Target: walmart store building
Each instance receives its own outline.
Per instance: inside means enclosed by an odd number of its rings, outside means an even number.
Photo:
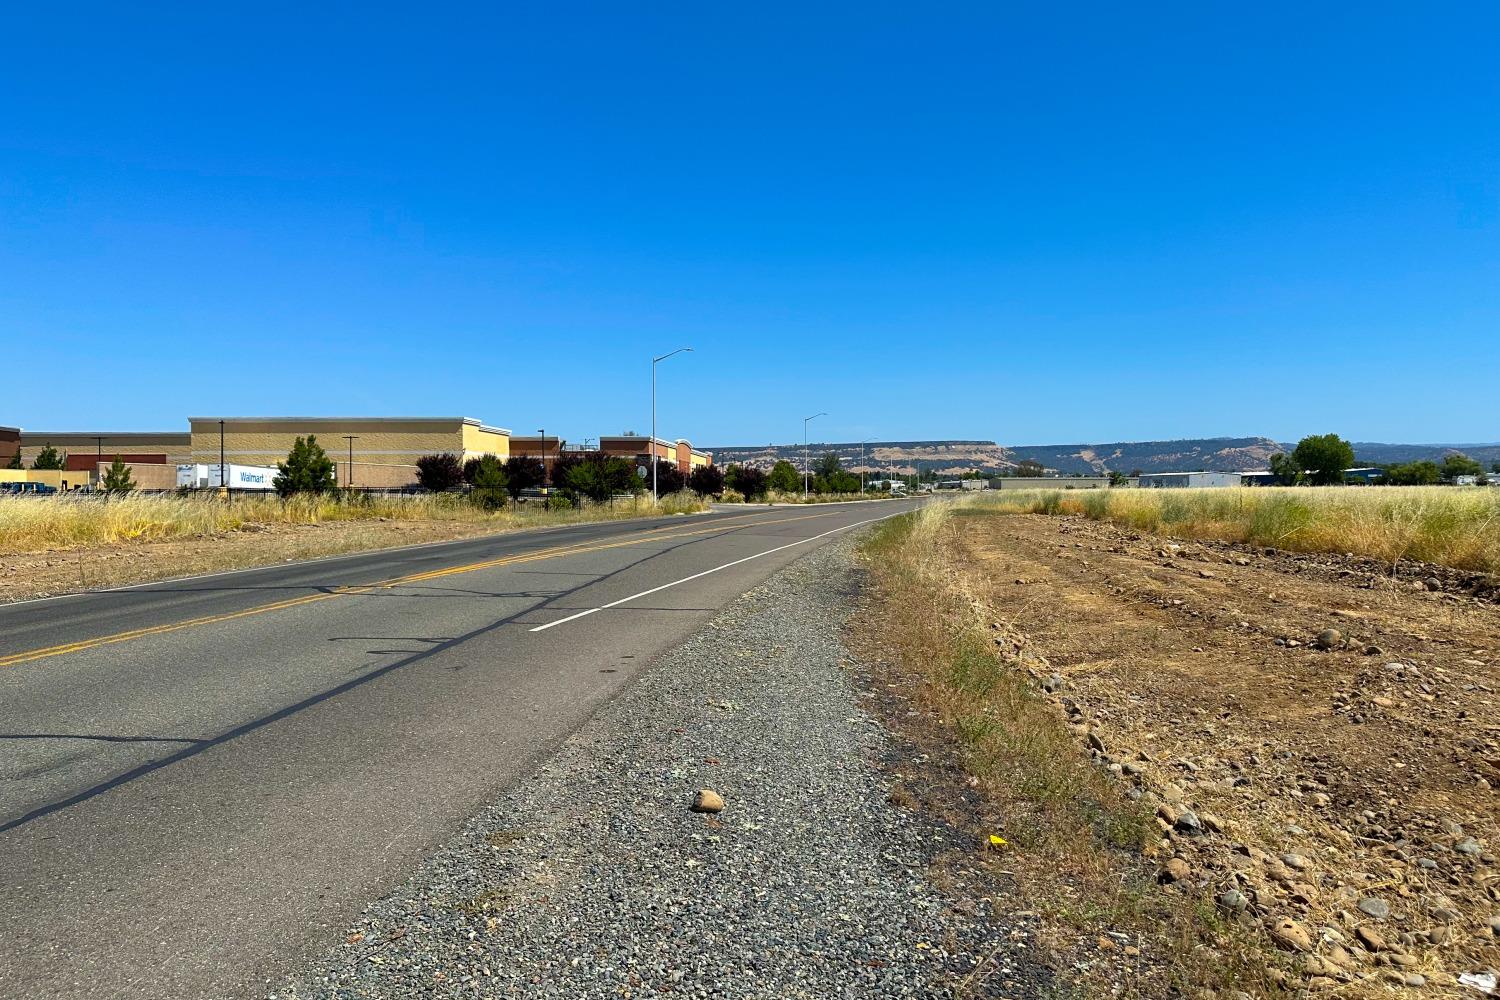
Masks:
[[[194,417],[190,418],[191,463],[215,465],[222,454],[228,465],[271,466],[285,460],[297,437],[313,436],[336,465],[339,486],[397,488],[416,483],[416,460],[425,455],[450,452],[464,459],[492,453],[503,461],[510,456],[510,430],[484,425],[472,417]]]

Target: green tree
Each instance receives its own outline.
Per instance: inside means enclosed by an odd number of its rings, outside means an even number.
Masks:
[[[66,456],[48,443],[39,453],[31,468],[38,470],[64,470],[66,461]]]
[[[486,510],[494,510],[503,506],[507,496],[507,476],[503,466],[498,457],[492,454],[486,454],[478,457],[471,481],[473,488],[469,496],[471,502]]]
[[[14,470],[18,470],[24,468],[20,453],[18,449],[10,458],[6,466],[7,469]]]
[[[1461,453],[1453,453],[1445,456],[1441,468],[1441,474],[1444,479],[1453,480],[1460,476],[1479,476],[1484,472],[1482,464]]]
[[[286,461],[277,464],[278,473],[273,480],[273,486],[277,493],[284,498],[300,493],[324,493],[336,490],[336,481],[334,463],[317,443],[315,436],[310,434],[305,438],[297,437]]]
[[[658,459],[656,463],[656,487],[659,494],[664,495],[681,491],[685,486],[685,478],[674,461],[670,461]]]
[[[1024,459],[1015,465],[1014,475],[1021,477],[1038,477],[1043,476],[1046,470],[1044,464],[1032,459]]]
[[[1128,480],[1126,476],[1121,472],[1112,469],[1108,473],[1110,486],[1124,486]]]
[[[566,488],[596,502],[603,502],[620,493],[639,493],[644,488],[632,461],[617,456],[588,456],[568,469]]]
[[[102,488],[106,491],[112,493],[123,493],[136,489],[136,484],[131,478],[132,467],[126,466],[120,456],[116,455],[111,465],[104,474],[102,481]]]
[[[831,451],[824,454],[813,467],[812,472],[814,476],[820,476],[826,479],[831,479],[843,470],[842,464],[837,454]]]
[[[511,496],[513,502],[518,501],[520,495],[524,490],[541,486],[545,479],[543,462],[535,457],[516,455],[508,458],[503,467],[507,482],[507,489]]]
[[[458,455],[446,452],[421,456],[416,463],[418,482],[423,488],[436,492],[442,492],[459,486],[465,481],[464,466]]]
[[[1344,482],[1344,471],[1354,464],[1354,452],[1351,444],[1335,434],[1308,435],[1300,440],[1293,452],[1292,459],[1314,485],[1338,485]]]
[[[778,460],[773,466],[768,477],[768,485],[769,489],[784,493],[799,492],[802,487],[802,477],[790,461]]]
[[[725,480],[723,471],[714,465],[704,465],[694,468],[688,477],[687,482],[688,488],[701,497],[721,494],[724,488]]]
[[[1280,484],[1286,486],[1296,485],[1302,478],[1302,470],[1293,457],[1279,452],[1270,456],[1269,463],[1269,470],[1277,479]]]
[[[1491,466],[1491,472],[1500,473],[1500,461],[1494,461]]]
[[[1384,471],[1383,480],[1387,485],[1432,485],[1440,481],[1441,471],[1436,463],[1425,460],[1390,466]]]
[[[739,492],[748,500],[764,497],[768,488],[768,477],[764,470],[751,466],[731,465],[725,474],[725,482],[728,487]]]

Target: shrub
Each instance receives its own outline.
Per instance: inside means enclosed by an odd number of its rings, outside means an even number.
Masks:
[[[755,467],[731,466],[725,478],[727,486],[741,494],[746,500],[755,499],[765,496],[769,488],[768,477],[764,470]],[[732,481],[729,473],[733,473]]]
[[[416,462],[418,481],[422,487],[435,492],[441,492],[458,487],[464,480],[464,468],[457,455],[447,452],[422,456]]]
[[[334,464],[318,444],[314,435],[309,435],[305,438],[297,437],[286,461],[277,465],[278,473],[272,482],[277,493],[284,498],[301,493],[319,494],[333,491],[336,487]]]
[[[656,459],[655,475],[656,491],[658,495],[664,495],[681,491],[686,485],[685,478],[674,462]],[[648,468],[648,478],[651,473]]]
[[[477,459],[471,481],[474,487],[470,494],[470,501],[484,509],[492,511],[503,507],[507,496],[507,478],[503,466],[496,455],[486,454]]]
[[[724,473],[718,467],[711,465],[695,467],[688,477],[687,482],[688,488],[701,497],[720,494],[724,490],[725,480]]]
[[[128,492],[136,488],[136,484],[131,478],[130,474],[132,469],[124,464],[121,458],[116,454],[110,467],[104,474],[101,485],[104,490],[113,493],[123,493]]]
[[[507,488],[513,501],[517,501],[524,490],[541,486],[545,479],[543,462],[539,459],[527,456],[511,456],[504,464],[504,471],[507,481]]]

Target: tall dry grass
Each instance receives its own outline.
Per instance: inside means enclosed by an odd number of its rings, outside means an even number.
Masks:
[[[1295,551],[1353,553],[1394,563],[1408,558],[1469,570],[1500,573],[1500,488],[1416,487],[1233,488],[1164,490],[1134,489],[999,492],[987,494],[982,501],[986,506],[1048,514],[1077,514],[1135,529],[1177,537],[1242,542]]]
[[[457,495],[383,496],[357,494],[349,499],[341,495],[299,496],[284,501],[273,495],[222,499],[211,496],[135,495],[117,496],[0,497],[0,554],[190,537],[212,536],[269,525],[295,525],[350,521],[394,520],[479,522],[501,530],[704,511],[707,505],[690,494],[667,495],[654,507],[649,497],[617,501],[611,504],[585,504],[582,508],[546,510],[539,504],[525,504],[513,509],[486,511]]]

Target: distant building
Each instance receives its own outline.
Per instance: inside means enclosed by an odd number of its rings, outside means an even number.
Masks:
[[[1150,489],[1157,488],[1194,488],[1237,487],[1243,484],[1241,473],[1200,471],[1190,472],[1148,473],[1140,476],[1139,483],[1140,488]]]
[[[285,460],[297,437],[313,435],[335,465],[338,486],[402,488],[416,482],[416,460],[428,454],[453,453],[463,460],[491,453],[504,462],[510,455],[510,432],[467,417],[237,417],[233,418],[191,417],[191,457],[184,464],[218,464],[222,452],[226,464],[271,467]]]
[[[21,433],[19,428],[9,427],[0,427],[0,469],[8,465],[21,450]]]
[[[1063,490],[1108,488],[1112,485],[1109,476],[1079,477],[1031,477],[1010,476],[1006,477],[995,477],[988,480],[988,489],[1011,490],[1040,489]]]
[[[1346,482],[1365,484],[1372,484],[1377,482],[1385,476],[1385,470],[1378,467],[1358,467],[1344,470],[1344,478]]]
[[[19,443],[23,462],[29,467],[41,451],[50,446],[66,456],[88,456],[87,467],[91,469],[98,458],[121,454],[160,456],[162,465],[188,461],[191,449],[190,434],[182,432],[35,431],[22,430]]]
[[[649,469],[651,456],[661,461],[674,464],[682,474],[687,475],[695,468],[714,464],[712,454],[694,449],[686,439],[680,439],[674,442],[635,434],[610,435],[599,438],[599,451],[607,455],[622,457],[635,461],[639,467]]]

